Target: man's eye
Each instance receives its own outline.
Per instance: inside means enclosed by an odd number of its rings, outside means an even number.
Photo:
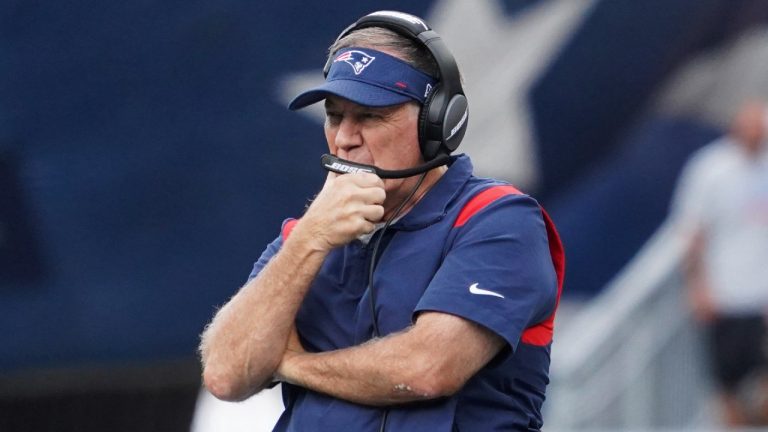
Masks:
[[[339,124],[341,120],[341,115],[336,113],[326,113],[326,117],[327,121],[331,124]]]

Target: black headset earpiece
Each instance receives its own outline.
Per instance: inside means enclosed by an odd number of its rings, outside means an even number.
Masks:
[[[394,11],[377,11],[363,17],[348,27],[337,37],[337,41],[353,31],[368,27],[380,27],[389,29],[422,45],[431,53],[437,64],[439,71],[438,83],[428,96],[420,112],[418,129],[421,152],[425,161],[429,161],[441,155],[447,155],[456,150],[464,136],[468,121],[468,103],[462,87],[457,64],[453,56],[439,35],[435,32],[421,19],[413,15]],[[324,68],[324,75],[328,74],[332,61],[330,56]]]

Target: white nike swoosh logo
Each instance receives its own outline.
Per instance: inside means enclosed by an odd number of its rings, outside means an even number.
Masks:
[[[504,296],[496,292],[478,288],[479,283],[473,283],[469,288],[469,292],[473,294],[482,295],[486,295],[495,296],[500,298],[504,298]]]

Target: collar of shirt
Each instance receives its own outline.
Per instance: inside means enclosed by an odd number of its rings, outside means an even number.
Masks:
[[[421,229],[440,220],[445,216],[448,206],[456,197],[472,175],[473,167],[470,158],[464,154],[452,157],[447,171],[413,208],[396,223],[392,224],[392,228],[405,231]]]

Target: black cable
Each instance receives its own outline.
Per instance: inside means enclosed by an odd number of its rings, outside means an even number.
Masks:
[[[372,315],[374,337],[380,337],[381,335],[378,325],[377,315],[375,305],[375,293],[373,281],[373,275],[376,265],[376,258],[379,247],[387,229],[400,213],[405,206],[413,197],[423,182],[427,174],[425,171],[420,177],[417,183],[404,201],[398,207],[393,214],[389,217],[384,226],[380,231],[373,248],[371,259],[369,266],[368,279],[369,302]],[[385,431],[389,410],[385,408],[383,413],[379,432]]]
[[[384,226],[380,231],[376,241],[374,244],[371,260],[369,265],[368,280],[368,286],[371,310],[373,322],[374,332],[373,336],[378,337],[381,335],[378,327],[376,310],[375,309],[375,291],[373,285],[373,275],[376,264],[376,258],[381,241],[383,239],[385,232],[400,213],[405,206],[413,197],[425,178],[427,173],[423,173],[415,186],[404,201],[400,204],[393,214],[389,217]]]

